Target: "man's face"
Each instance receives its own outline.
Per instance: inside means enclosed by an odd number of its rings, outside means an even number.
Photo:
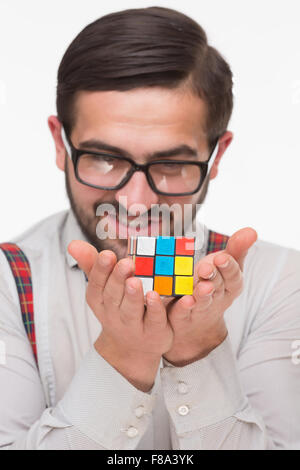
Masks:
[[[151,88],[136,89],[124,92],[115,91],[95,92],[79,92],[75,105],[76,123],[70,136],[73,146],[83,149],[81,142],[96,139],[123,150],[137,163],[142,164],[154,161],[149,155],[155,152],[168,150],[185,144],[197,151],[199,157],[194,157],[184,154],[169,158],[173,160],[193,160],[206,161],[209,156],[208,142],[204,130],[206,107],[203,100],[183,90],[172,90],[155,87]],[[66,157],[65,167],[68,193],[73,210],[84,233],[97,249],[112,249],[119,259],[127,255],[127,240],[118,238],[101,240],[96,236],[96,227],[102,217],[96,216],[96,208],[103,203],[110,203],[117,209],[126,197],[129,223],[139,214],[130,215],[131,204],[141,204],[141,212],[150,211],[153,205],[166,204],[170,206],[177,203],[183,210],[185,203],[194,205],[203,199],[206,188],[202,188],[197,194],[186,196],[170,196],[158,195],[151,189],[143,172],[136,171],[125,186],[118,190],[100,190],[85,185],[77,181],[75,177],[73,164],[70,158]],[[121,220],[117,220],[116,225],[117,234],[126,231],[128,227],[124,227]],[[148,225],[151,221],[147,214],[141,234],[148,234]],[[161,220],[153,221],[158,233],[162,234]],[[171,234],[174,229],[174,220],[171,220]],[[93,150],[100,152],[99,148]]]

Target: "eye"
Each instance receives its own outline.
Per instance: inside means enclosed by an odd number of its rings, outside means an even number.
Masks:
[[[115,162],[115,158],[112,157],[107,155],[108,156],[104,155],[102,155],[97,157],[101,158],[100,159],[106,162],[110,163]]]
[[[161,163],[161,167],[162,171],[168,172],[171,173],[171,172],[175,173],[181,170],[182,166],[182,164],[178,163],[177,165],[175,162],[166,163],[162,164]]]
[[[114,164],[117,160],[113,157],[109,155],[101,154],[87,154],[85,157],[89,159],[90,161],[96,163],[94,164],[105,163]]]

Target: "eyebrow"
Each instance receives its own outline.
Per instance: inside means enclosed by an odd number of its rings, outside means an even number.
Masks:
[[[186,144],[182,144],[174,148],[169,149],[146,154],[145,157],[150,160],[154,159],[158,159],[180,155],[185,153],[185,156],[189,156],[198,157],[198,151],[191,147]],[[96,139],[89,139],[91,140],[84,141],[79,144],[79,149],[88,149],[92,150],[96,149],[101,151],[105,150],[110,152],[117,153],[118,155],[133,159],[133,156],[125,150],[115,146],[110,145],[100,140]]]

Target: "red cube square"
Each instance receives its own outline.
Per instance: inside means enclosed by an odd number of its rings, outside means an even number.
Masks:
[[[184,237],[180,238],[177,238],[176,241],[176,254],[179,255],[194,255],[194,238],[191,238]]]
[[[152,276],[153,274],[154,257],[144,257],[136,256],[135,261],[135,275],[144,276]]]

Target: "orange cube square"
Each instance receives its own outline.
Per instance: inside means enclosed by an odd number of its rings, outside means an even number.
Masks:
[[[155,276],[154,279],[154,290],[160,294],[161,295],[171,296],[172,295],[173,287],[173,277],[165,276]]]

